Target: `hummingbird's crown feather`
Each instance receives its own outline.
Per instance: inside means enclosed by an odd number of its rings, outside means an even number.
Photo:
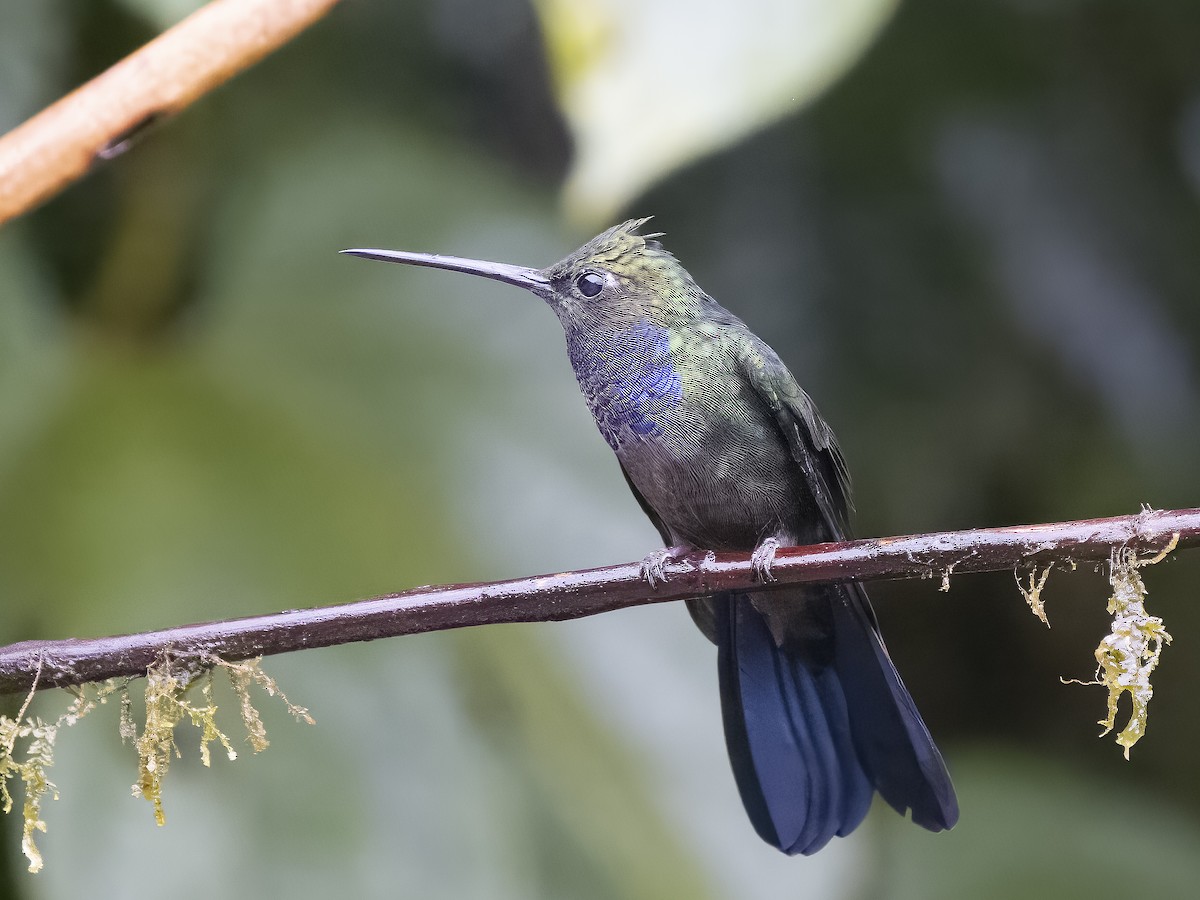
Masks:
[[[662,232],[639,234],[638,230],[653,217],[644,217],[628,220],[601,233],[584,245],[562,263],[575,267],[589,264],[619,270],[626,267],[647,253],[665,253],[660,243],[654,239],[663,236]]]

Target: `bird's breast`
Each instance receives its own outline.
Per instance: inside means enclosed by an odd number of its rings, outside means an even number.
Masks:
[[[570,342],[569,353],[572,365],[588,405],[604,438],[618,455],[630,442],[661,440],[666,438],[669,424],[683,402],[683,388],[681,375],[672,357],[670,332],[665,328],[643,320],[616,330],[599,340]]]
[[[569,341],[571,362],[596,424],[638,490],[680,542],[716,549],[751,548],[785,516],[795,494],[786,449],[738,370],[734,354],[723,352],[718,336],[678,334],[648,321],[613,330],[601,340]]]

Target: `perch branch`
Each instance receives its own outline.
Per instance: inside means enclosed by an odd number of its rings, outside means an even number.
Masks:
[[[0,648],[0,693],[73,685],[115,677],[142,675],[165,648],[178,656],[218,656],[229,661],[416,633],[487,624],[566,620],[637,605],[695,597],[722,590],[763,588],[755,579],[748,554],[706,554],[697,552],[667,565],[668,581],[651,590],[635,563],[484,584],[426,587],[358,602],[172,628],[154,632],[101,638],[29,641]],[[1140,554],[1158,554],[1176,537],[1178,549],[1200,544],[1200,508],[1100,519],[842,542],[778,550],[773,570],[777,587],[806,582],[925,577],[974,572],[1014,570],[1020,567],[1109,558],[1114,548],[1126,547]]]
[[[282,45],[327,13],[339,0],[213,0],[204,7],[0,139],[0,225],[42,203],[88,172],[97,161],[113,157],[126,149],[131,138],[150,125],[176,113]]]

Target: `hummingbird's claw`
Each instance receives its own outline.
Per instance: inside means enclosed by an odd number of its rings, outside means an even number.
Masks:
[[[665,583],[669,581],[666,565],[677,561],[680,557],[688,552],[688,548],[677,546],[673,546],[657,550],[645,557],[641,564],[641,575],[648,583],[651,588],[655,588],[658,582]]]
[[[773,537],[767,537],[754,550],[751,557],[751,561],[756,577],[764,583],[769,583],[777,580],[773,574],[772,569],[777,549],[780,545],[778,540]]]

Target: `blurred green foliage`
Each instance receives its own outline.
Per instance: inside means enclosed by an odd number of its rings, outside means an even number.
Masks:
[[[336,256],[342,246],[396,246],[544,265],[591,234],[563,223],[557,196],[571,156],[533,9],[518,0],[353,3],[0,236],[0,641],[123,631],[344,600],[425,583],[498,578],[640,558],[656,541],[578,397],[552,316],[515,292],[442,273],[402,272]],[[0,897],[137,897],[168,884],[174,896],[551,897],[1081,897],[1124,892],[1184,898],[1200,876],[1200,782],[1193,763],[1200,727],[1185,701],[1200,680],[1198,562],[1186,554],[1146,572],[1150,605],[1176,637],[1156,675],[1156,711],[1130,762],[1096,734],[1104,692],[1058,682],[1091,673],[1091,649],[1107,629],[1105,578],[1089,570],[1051,576],[1045,592],[1051,632],[1029,615],[1010,575],[954,577],[948,597],[931,581],[872,588],[891,651],[946,753],[962,794],[963,821],[951,835],[927,835],[886,810],[812,859],[786,859],[759,842],[744,818],[723,753],[712,651],[677,608],[640,609],[562,625],[502,627],[306,653],[266,663],[291,698],[314,712],[316,729],[265,703],[271,750],[202,771],[187,736],[165,789],[168,828],[128,794],[136,762],[102,709],[61,737],[42,875],[22,872],[16,820],[2,823]],[[862,535],[1107,515],[1197,503],[1200,312],[1200,6],[1188,0],[1136,5],[1110,0],[916,0],[900,7],[855,69],[811,106],[660,182],[622,214],[649,214],[696,278],[779,349],[839,432],[855,477]],[[148,38],[188,4],[126,0],[0,0],[0,129],[9,127]]]

